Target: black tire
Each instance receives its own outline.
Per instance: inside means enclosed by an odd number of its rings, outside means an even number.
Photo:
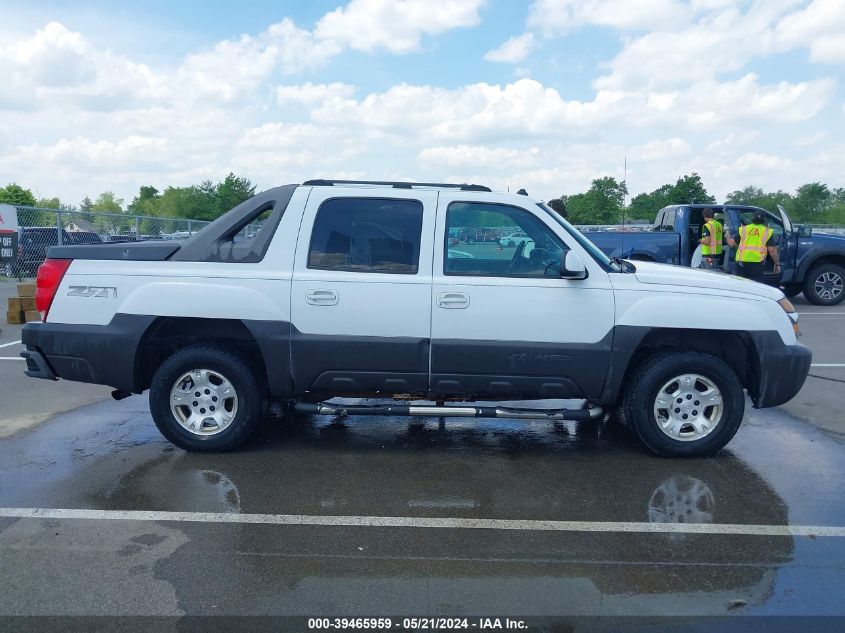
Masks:
[[[795,297],[802,292],[802,286],[799,284],[787,284],[782,287],[782,290],[786,296],[791,299]]]
[[[243,444],[264,420],[268,399],[266,395],[265,381],[256,368],[235,351],[223,346],[208,344],[197,344],[175,352],[159,366],[152,379],[149,396],[150,409],[156,426],[166,439],[185,451],[216,452],[232,450]],[[237,396],[237,410],[234,418],[223,430],[211,435],[201,435],[188,430],[180,424],[170,406],[171,390],[178,379],[186,373],[196,369],[208,369],[221,374],[230,382]]]
[[[508,243],[508,247],[513,247],[515,246],[515,242],[512,240],[511,239]]]
[[[813,267],[806,275],[803,286],[803,293],[806,299],[816,305],[830,306],[837,305],[845,299],[845,268],[832,263],[823,263]],[[833,296],[825,296],[825,289],[823,280],[825,276],[835,284],[828,289]]]
[[[744,415],[745,401],[742,384],[733,369],[720,358],[701,352],[688,351],[659,353],[647,359],[636,369],[626,388],[623,403],[625,418],[644,446],[662,456],[687,457],[713,454],[726,445],[737,432]],[[721,417],[714,428],[705,437],[685,441],[672,438],[661,429],[654,412],[654,403],[661,388],[673,378],[685,374],[698,374],[714,383],[722,395],[723,408]]]

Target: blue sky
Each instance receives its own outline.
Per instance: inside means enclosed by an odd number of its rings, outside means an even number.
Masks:
[[[629,190],[636,195],[696,170],[718,197],[746,184],[789,190],[814,179],[843,187],[845,108],[845,3],[840,0],[533,0],[373,0],[223,3],[146,1],[0,2],[0,152],[0,182],[14,180],[40,194],[74,202],[109,188],[129,201],[140,185],[182,185],[222,177],[230,170],[249,177],[262,188],[318,176],[470,180],[500,187],[523,187],[543,198],[585,190],[594,177],[620,176],[627,155]]]

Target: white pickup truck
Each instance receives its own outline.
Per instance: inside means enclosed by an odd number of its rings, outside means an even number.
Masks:
[[[790,400],[800,389],[810,368],[811,352],[796,340],[798,314],[779,290],[741,279],[674,266],[610,259],[551,209],[525,195],[493,192],[479,185],[319,180],[267,190],[235,208],[186,241],[52,247],[38,274],[37,302],[44,321],[24,327],[28,376],[111,385],[116,399],[148,390],[152,418],[165,437],[186,450],[226,450],[238,446],[270,415],[290,412],[412,416],[423,415],[591,420],[618,404],[644,446],[661,455],[686,456],[714,453],[732,439],[744,417],[746,391],[756,407],[771,407]],[[485,241],[450,249],[449,234],[489,226],[517,227],[530,238],[532,249]],[[512,408],[478,402],[582,398],[583,408]],[[345,406],[326,401],[342,396],[393,399],[394,404]],[[402,404],[416,400],[434,401],[433,405]]]

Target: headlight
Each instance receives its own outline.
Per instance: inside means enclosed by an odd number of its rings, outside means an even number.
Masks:
[[[793,329],[796,335],[800,335],[798,324],[799,315],[798,314],[790,300],[784,297],[777,302],[783,309],[785,311],[792,322]]]

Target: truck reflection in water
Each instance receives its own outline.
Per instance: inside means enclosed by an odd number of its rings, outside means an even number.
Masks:
[[[788,523],[786,505],[759,474],[728,452],[709,460],[667,460],[646,456],[624,429],[598,424],[491,421],[428,421],[410,426],[385,418],[359,418],[348,424],[316,416],[265,432],[245,453],[225,455],[156,451],[97,494],[97,506],[139,509],[313,515],[406,516],[672,523]],[[406,528],[292,526],[173,523],[165,526],[180,533],[179,545],[155,563],[155,579],[172,584],[180,609],[189,614],[215,604],[219,613],[374,615],[391,613],[604,614],[717,614],[764,604],[771,598],[778,569],[793,559],[792,537]],[[202,582],[185,582],[188,570]],[[101,463],[95,469],[118,467]]]

